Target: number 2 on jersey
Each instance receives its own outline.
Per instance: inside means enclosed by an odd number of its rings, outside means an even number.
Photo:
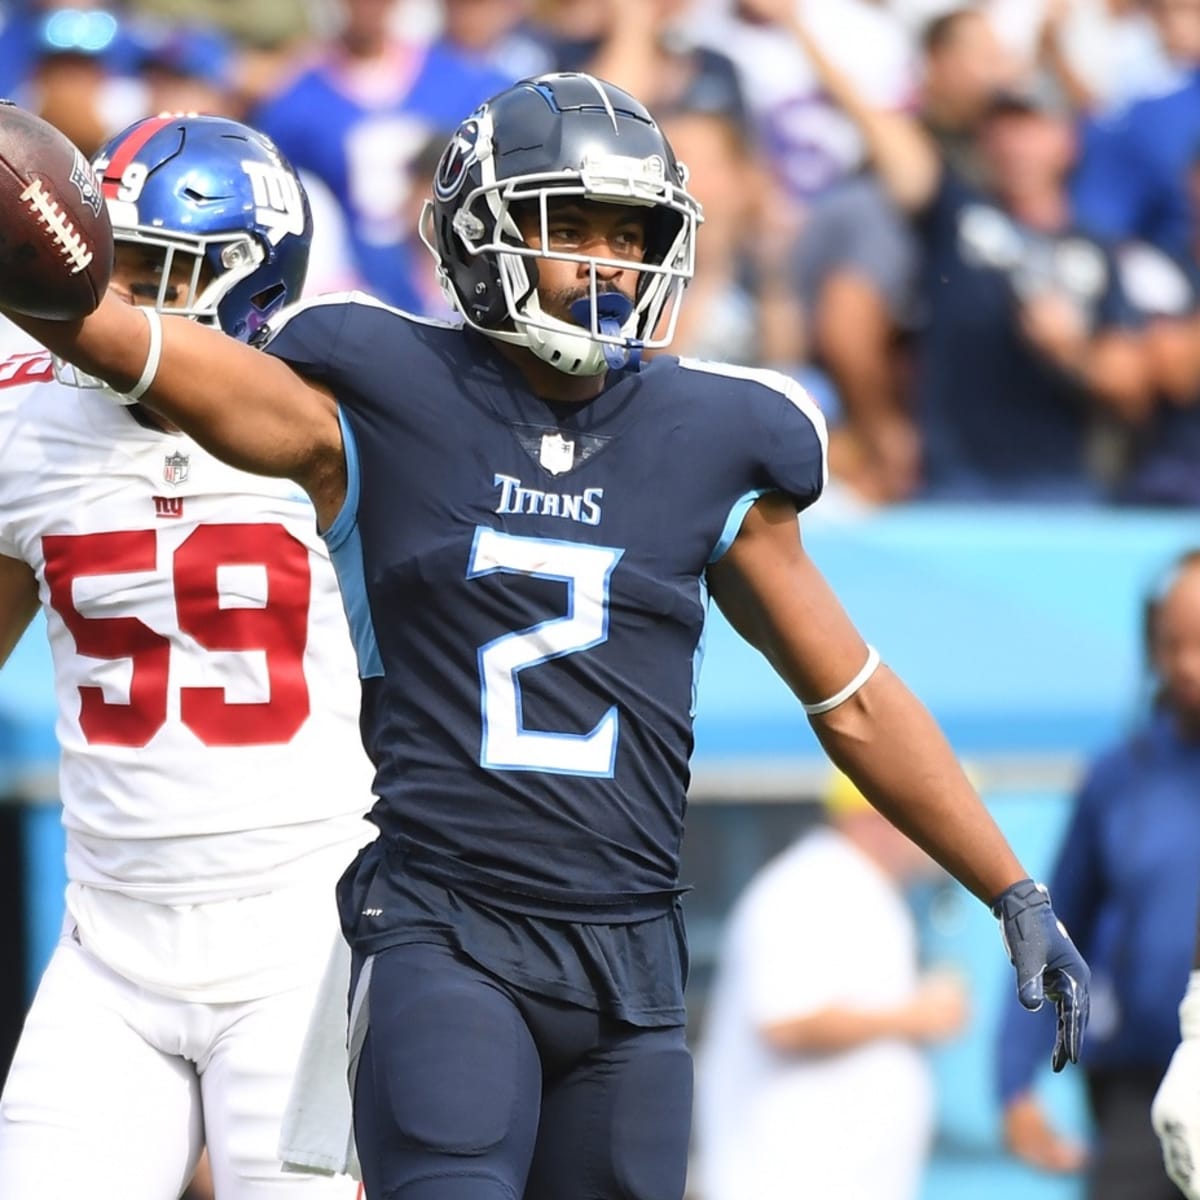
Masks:
[[[520,671],[557,657],[589,649],[606,640],[608,632],[610,577],[623,551],[598,546],[507,534],[486,528],[478,529],[472,550],[468,579],[499,571],[564,581],[568,590],[567,615],[495,639],[479,649],[483,726],[480,765],[495,770],[532,770],[591,776],[612,775],[618,731],[618,712],[613,705],[588,734],[573,734],[524,730],[521,719]]]
[[[221,687],[179,687],[180,720],[208,747],[287,743],[309,716],[309,693],[303,670],[311,580],[307,548],[280,524],[234,524],[197,527],[172,555],[171,574],[179,630],[210,652],[259,652],[265,656],[270,697],[261,703],[229,703]],[[73,584],[78,577],[152,572],[158,569],[157,530],[44,536],[43,551],[51,603],[74,638],[79,655],[111,660],[128,660],[131,665],[128,703],[108,701],[99,686],[80,686],[80,726],[89,743],[144,747],[168,720],[171,640],[134,616],[86,616],[76,607]],[[263,567],[267,577],[267,601],[263,607],[221,607],[218,568],[242,564]]]

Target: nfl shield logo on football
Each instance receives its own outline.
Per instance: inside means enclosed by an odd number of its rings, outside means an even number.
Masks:
[[[103,201],[99,184],[87,160],[80,151],[76,149],[70,177],[71,182],[79,192],[81,199],[92,211],[94,215],[99,216]]]
[[[166,483],[173,485],[179,485],[187,480],[189,473],[189,456],[176,452],[167,456],[164,461],[163,476]]]
[[[552,474],[556,475],[570,470],[574,466],[575,442],[567,440],[560,433],[542,434],[539,457],[540,465]]]

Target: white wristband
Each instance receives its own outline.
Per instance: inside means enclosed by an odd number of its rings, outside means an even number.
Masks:
[[[1200,1039],[1200,969],[1193,969],[1190,975],[1188,985],[1179,1007],[1180,1030],[1183,1040]]]
[[[147,321],[149,332],[149,346],[147,358],[141,376],[135,384],[125,395],[126,400],[131,403],[137,402],[152,385],[159,369],[162,350],[162,327],[160,314],[155,308],[148,306],[139,306]]]
[[[803,710],[810,715],[818,715],[829,711],[839,706],[851,697],[866,684],[880,664],[880,655],[873,646],[868,646],[868,657],[863,667],[846,686],[834,695],[823,701],[809,704],[802,703]]]

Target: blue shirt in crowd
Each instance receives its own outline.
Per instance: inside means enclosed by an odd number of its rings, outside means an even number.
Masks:
[[[462,120],[481,103],[514,82],[487,62],[465,54],[444,41],[427,47],[397,46],[395,68],[384,87],[377,75],[369,82],[355,77],[332,54],[306,69],[251,117],[251,123],[268,134],[297,169],[309,171],[329,185],[347,215],[359,273],[371,294],[396,305],[412,296],[409,261],[401,247],[409,233],[406,218],[413,166],[432,138],[443,143]]]
[[[1049,885],[1054,907],[1093,969],[1093,1012],[1082,1060],[1089,1069],[1164,1070],[1179,1040],[1178,1008],[1193,961],[1200,876],[1200,743],[1183,741],[1170,714],[1162,711],[1130,739],[1099,758],[1090,771],[1079,794]],[[1040,1065],[1047,1061],[1054,1036],[1052,1006],[1046,1005],[1035,1021],[1012,1000],[1004,1015],[998,1047],[998,1082],[1004,1104],[1030,1088]]]
[[[1178,88],[1136,102],[1116,116],[1091,125],[1085,132],[1084,149],[1074,184],[1075,209],[1079,221],[1096,234],[1115,239],[1142,238],[1177,256],[1186,254],[1193,223],[1193,208],[1188,191],[1188,176],[1200,153],[1200,69],[1181,76]]]

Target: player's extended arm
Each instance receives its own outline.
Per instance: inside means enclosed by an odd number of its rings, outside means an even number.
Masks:
[[[37,611],[39,602],[36,578],[31,568],[23,561],[0,554],[0,667],[6,662]]]
[[[183,318],[166,317],[161,320],[161,348],[156,371],[141,400],[180,427],[218,457],[236,467],[259,474],[293,478],[310,493],[323,526],[332,521],[345,495],[345,466],[335,403],[325,390],[305,380],[279,360],[213,329]],[[51,351],[111,385],[118,392],[127,393],[142,380],[152,356],[151,323],[145,314],[109,291],[93,314],[76,321],[51,321],[4,313]]]
[[[1179,1009],[1181,1040],[1154,1098],[1151,1113],[1153,1126],[1162,1146],[1166,1172],[1189,1200],[1200,1200],[1200,928],[1198,928],[1194,963],[1187,988]]]
[[[874,805],[978,897],[988,903],[1027,874],[974,791],[932,717],[887,666],[880,666],[866,684],[844,703],[811,719],[814,729],[832,759]],[[802,546],[794,507],[781,496],[766,496],[754,504],[730,550],[709,572],[712,594],[738,631],[763,653],[803,703],[813,704],[835,695],[862,670],[869,649]]]
[[[829,755],[876,808],[992,909],[1000,921],[1007,949],[1016,969],[1019,994],[1026,1007],[1039,1008],[1045,993],[1057,1001],[1060,1036],[1052,1059],[1056,1068],[1077,1057],[1087,1019],[1088,969],[1054,916],[1046,891],[1034,885],[964,774],[943,734],[926,709],[887,667],[880,666],[844,700],[815,715],[810,709],[838,696],[863,673],[870,652],[834,594],[804,550],[793,505],[780,495],[763,496],[752,508],[728,552],[708,570],[711,593],[736,629],[763,653],[810,711],[811,725]]]

